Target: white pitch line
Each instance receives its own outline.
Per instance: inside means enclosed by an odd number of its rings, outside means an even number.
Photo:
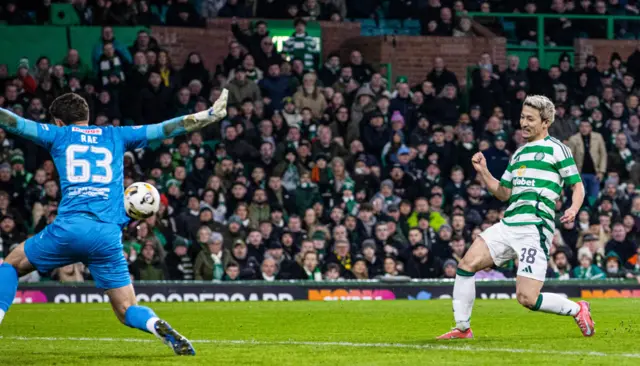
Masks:
[[[476,347],[468,345],[462,346],[457,346],[426,344],[386,343],[368,343],[346,342],[314,341],[270,341],[248,340],[221,340],[201,339],[191,341],[192,343],[230,345],[283,346],[339,347],[356,348],[392,348],[426,350],[440,350],[470,352],[497,352],[521,354],[540,354],[564,356],[622,357],[623,358],[640,358],[640,353],[607,353],[603,352],[571,350],[565,351],[542,350],[528,349],[506,348]],[[135,338],[113,338],[91,337],[35,337],[13,336],[0,336],[0,340],[31,341],[50,341],[54,342],[67,341],[94,342],[117,342],[140,343],[154,343],[158,340]]]

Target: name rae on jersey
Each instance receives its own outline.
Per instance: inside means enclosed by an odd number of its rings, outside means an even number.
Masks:
[[[76,127],[72,127],[72,131],[82,133],[81,138],[81,142],[86,143],[91,143],[95,144],[98,143],[97,140],[97,136],[87,136],[90,135],[102,135],[102,130],[100,129],[83,129]]]

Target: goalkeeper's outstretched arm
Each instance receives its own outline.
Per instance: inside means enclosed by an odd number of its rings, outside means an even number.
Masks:
[[[4,129],[12,134],[26,138],[42,146],[47,146],[55,139],[58,127],[54,125],[40,123],[21,117],[6,109],[0,108],[0,128]]]
[[[147,126],[146,133],[146,138],[150,141],[171,138],[194,131],[201,129],[212,123],[218,122],[226,117],[228,93],[227,89],[223,89],[222,93],[211,108],[207,110],[192,114],[174,118],[157,124]]]

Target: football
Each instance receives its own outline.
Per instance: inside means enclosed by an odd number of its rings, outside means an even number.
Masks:
[[[124,192],[125,198],[124,202],[125,210],[128,216],[135,220],[139,220],[147,218],[158,212],[160,203],[160,196],[158,190],[150,184],[142,182],[137,182],[130,185]]]

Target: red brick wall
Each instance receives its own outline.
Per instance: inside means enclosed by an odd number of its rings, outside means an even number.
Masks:
[[[576,66],[579,69],[585,66],[586,62],[586,58],[590,55],[595,55],[598,59],[598,65],[601,70],[608,69],[610,57],[613,52],[618,52],[624,61],[635,51],[635,50],[640,42],[632,40],[613,40],[591,39],[576,39],[574,42]]]
[[[502,68],[506,67],[506,42],[504,38],[495,38],[491,39],[481,38],[426,37],[408,36],[398,36],[396,37],[360,37],[350,40],[346,45],[362,50],[366,60],[373,63],[391,63],[394,78],[400,75],[408,77],[411,84],[421,82],[432,68],[434,58],[438,56],[443,58],[448,68],[456,74],[460,83],[465,84],[467,67],[476,64],[483,52],[489,52],[496,63]]]
[[[360,25],[356,23],[343,23],[321,22],[323,35],[322,46],[324,58],[331,52],[338,51],[345,61],[353,48],[361,51],[366,61],[376,65],[380,63],[391,63],[394,77],[401,75],[407,76],[412,84],[422,81],[432,67],[433,59],[437,56],[443,57],[449,68],[456,73],[461,84],[465,81],[466,67],[475,64],[482,52],[489,52],[499,66],[506,67],[506,56],[505,39],[430,37],[407,36],[369,37],[360,37]],[[175,65],[179,67],[184,63],[189,52],[196,51],[202,55],[208,69],[213,71],[216,65],[222,62],[228,51],[228,44],[233,38],[230,28],[231,19],[216,19],[209,21],[208,29],[197,29],[162,27],[153,27],[152,32],[163,48],[168,49]],[[245,27],[249,21],[240,21],[240,27]]]

